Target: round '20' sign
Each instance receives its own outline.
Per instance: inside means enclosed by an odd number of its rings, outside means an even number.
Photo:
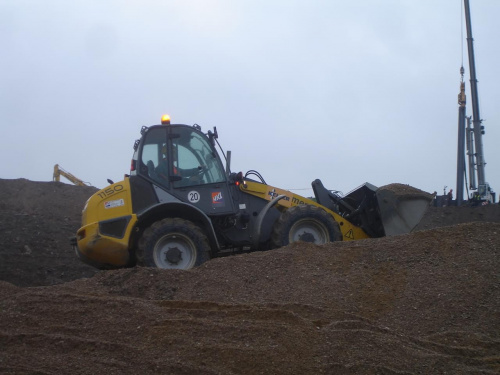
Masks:
[[[192,203],[197,203],[200,199],[200,194],[196,191],[190,191],[188,194],[188,201]]]

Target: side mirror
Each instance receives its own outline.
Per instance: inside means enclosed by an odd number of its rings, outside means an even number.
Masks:
[[[218,135],[216,127],[214,127],[214,132],[213,132],[209,130],[207,134],[208,134],[211,144],[215,147],[215,139],[218,139]]]

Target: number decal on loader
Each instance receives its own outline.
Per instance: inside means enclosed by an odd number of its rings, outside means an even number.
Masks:
[[[350,229],[345,235],[345,237],[350,239],[353,240],[354,240],[354,234],[352,229]]]
[[[123,190],[124,188],[124,186],[120,184],[119,184],[112,187],[109,187],[105,189],[103,189],[96,193],[100,198],[105,198],[110,196],[114,194]]]
[[[190,191],[188,194],[188,201],[192,203],[197,203],[200,199],[200,194],[196,191]]]

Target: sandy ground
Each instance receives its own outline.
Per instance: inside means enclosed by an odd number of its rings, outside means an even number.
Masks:
[[[431,208],[413,233],[400,236],[323,245],[294,244],[284,248],[211,260],[197,269],[186,271],[137,268],[113,271],[97,271],[81,263],[71,251],[68,240],[79,226],[81,208],[95,189],[50,182],[20,180],[0,180],[0,229],[0,374],[137,374],[142,373],[213,374],[500,374],[500,206]]]

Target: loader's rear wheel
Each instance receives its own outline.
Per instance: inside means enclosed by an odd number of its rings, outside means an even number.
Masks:
[[[278,247],[284,246],[294,242],[301,241],[318,244],[323,244],[329,242],[341,240],[342,236],[338,225],[326,211],[318,207],[309,205],[301,205],[292,207],[283,212],[278,220],[275,224],[272,237],[273,244]]]
[[[189,221],[177,218],[166,218],[155,223],[145,231],[139,242],[139,248],[137,257],[139,264],[148,267],[154,267],[166,269],[190,269],[203,263],[210,259],[210,249],[205,235],[198,226]]]

